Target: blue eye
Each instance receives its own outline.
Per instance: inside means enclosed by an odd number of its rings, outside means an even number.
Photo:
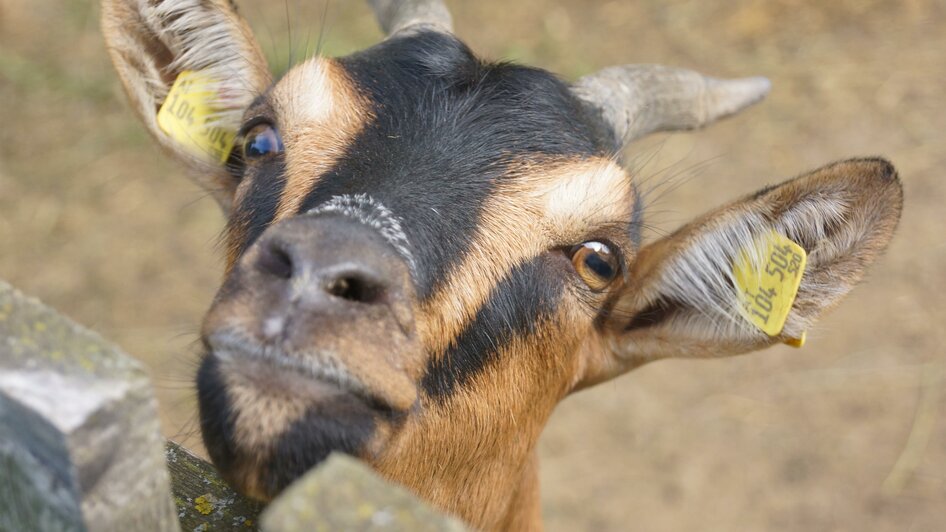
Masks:
[[[245,160],[252,160],[274,155],[281,153],[283,149],[282,141],[277,131],[270,124],[259,124],[251,129],[245,136],[243,147],[243,155]]]
[[[601,291],[608,287],[617,276],[620,269],[620,263],[617,257],[605,243],[594,241],[588,241],[572,249],[572,262],[576,271],[583,281],[594,291]]]

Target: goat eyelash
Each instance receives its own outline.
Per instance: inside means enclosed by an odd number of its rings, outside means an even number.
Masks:
[[[238,182],[242,180],[246,167],[245,162],[238,148],[242,143],[242,136],[237,136],[234,140],[234,145],[229,155],[225,164],[225,168],[227,172],[234,180]]]
[[[258,114],[245,121],[238,131],[234,142],[238,145],[245,139],[246,134],[250,132],[255,127],[262,124],[268,124],[277,129],[275,122],[272,118],[264,114]]]

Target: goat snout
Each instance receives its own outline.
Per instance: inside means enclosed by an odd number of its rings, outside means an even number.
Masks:
[[[424,367],[423,352],[414,327],[415,292],[407,261],[387,239],[369,226],[339,214],[327,213],[292,218],[269,227],[235,264],[206,317],[202,337],[207,350],[198,378],[203,433],[212,456],[244,492],[266,499],[301,471],[288,471],[278,478],[260,477],[260,469],[246,465],[274,461],[273,449],[288,449],[301,458],[293,466],[310,467],[335,450],[357,455],[370,454],[388,431],[375,428],[397,420],[417,404],[419,379]]]
[[[216,338],[228,338],[226,349],[231,357],[235,337],[246,345],[239,356],[254,358],[253,353],[272,353],[308,366],[322,362],[344,368],[372,394],[395,410],[407,410],[416,399],[415,378],[422,368],[413,321],[413,290],[410,273],[403,257],[373,228],[336,214],[298,217],[276,224],[263,233],[239,261],[226,282],[205,321],[204,336],[210,350],[214,350]]]

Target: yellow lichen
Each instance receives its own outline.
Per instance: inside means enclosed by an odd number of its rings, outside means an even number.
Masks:
[[[365,519],[369,518],[374,514],[375,510],[373,506],[367,503],[360,503],[357,508],[357,513],[360,519]]]
[[[78,358],[77,362],[78,362],[81,367],[87,371],[91,372],[94,371],[96,366],[94,361],[90,359],[82,357],[84,358]]]
[[[196,498],[195,501],[194,508],[200,513],[204,515],[209,515],[213,511],[214,507],[212,500],[212,495],[206,494]]]

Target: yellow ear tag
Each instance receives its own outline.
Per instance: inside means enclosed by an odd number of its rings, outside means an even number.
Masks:
[[[219,115],[220,109],[213,104],[220,101],[217,92],[213,89],[217,84],[213,79],[196,71],[183,71],[176,79],[158,113],[157,120],[160,129],[170,137],[196,155],[210,158],[221,163],[225,163],[232,149],[236,132],[213,124]]]
[[[740,302],[740,313],[750,322],[770,336],[776,336],[781,333],[798,291],[806,263],[807,257],[805,250],[796,243],[779,233],[773,231],[758,241],[751,255],[744,249],[734,265],[734,275]],[[790,339],[785,342],[800,348],[804,341],[804,333],[800,339]]]
[[[789,338],[783,341],[783,343],[792,347],[798,348],[802,348],[805,344],[807,335],[805,331],[803,331],[799,338]]]

